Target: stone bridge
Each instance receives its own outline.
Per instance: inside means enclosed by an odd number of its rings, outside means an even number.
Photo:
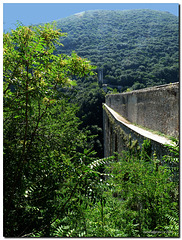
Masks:
[[[168,153],[165,144],[172,144],[168,137],[171,136],[179,139],[179,83],[168,84],[119,94],[110,94],[106,96],[106,102],[103,106],[103,113],[104,121],[103,119],[104,131],[104,156],[107,157],[112,155],[116,152],[120,152],[127,149],[127,143],[130,137],[133,140],[137,140],[140,146],[142,145],[144,139],[151,139],[152,151],[157,153],[159,158]]]

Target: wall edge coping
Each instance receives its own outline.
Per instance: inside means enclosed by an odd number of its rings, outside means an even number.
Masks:
[[[163,88],[169,87],[167,88],[178,86],[179,88],[179,82],[174,82],[174,83],[159,85],[151,87],[149,87],[141,89],[135,90],[128,92],[119,93],[111,94],[107,94],[106,97],[108,96],[121,95],[126,95],[130,94],[139,93],[147,92],[152,90],[153,91],[161,90]]]
[[[103,106],[107,108],[107,109],[114,118],[114,119],[138,134],[146,138],[151,139],[151,140],[159,143],[164,145],[166,144],[173,145],[173,142],[165,137],[159,135],[143,129],[139,127],[134,125],[127,120],[120,114],[115,111],[111,108],[105,103],[103,103]]]

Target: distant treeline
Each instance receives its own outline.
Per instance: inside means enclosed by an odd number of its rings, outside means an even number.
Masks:
[[[63,53],[70,54],[72,50],[75,50],[79,56],[87,58],[95,65],[103,68],[104,80],[108,83],[122,86],[124,91],[128,88],[136,89],[173,82],[179,81],[179,49],[178,40],[179,36],[178,23],[178,18],[171,13],[151,10],[133,10],[119,11],[97,10],[95,11],[89,11],[74,15],[57,21],[57,27],[68,34],[63,42],[64,46],[58,46],[58,53]]]

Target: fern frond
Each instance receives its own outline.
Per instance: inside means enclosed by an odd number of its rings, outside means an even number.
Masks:
[[[106,164],[108,164],[108,163],[113,161],[114,157],[110,157],[106,158],[100,159],[94,161],[87,166],[91,169],[100,167]]]

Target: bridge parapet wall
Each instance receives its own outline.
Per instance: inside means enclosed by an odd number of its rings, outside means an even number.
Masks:
[[[142,147],[143,141],[147,139],[149,139],[151,143],[151,152],[152,156],[155,153],[158,159],[160,159],[165,155],[171,155],[167,148],[166,149],[165,144],[167,144],[171,145],[172,142],[168,139],[164,137],[160,136],[157,135],[133,125],[124,119],[116,112],[110,108],[105,104],[103,104],[103,121],[104,143],[104,156],[107,157],[111,156],[115,154],[116,151],[120,154],[123,150],[129,151],[129,146],[133,145],[134,141],[135,141],[136,146],[140,146],[141,149]]]
[[[178,138],[179,136],[179,83],[168,84],[139,90],[137,90],[125,93],[117,94],[110,94],[106,96],[106,104],[111,108],[119,113],[130,122],[165,134],[171,136]]]

